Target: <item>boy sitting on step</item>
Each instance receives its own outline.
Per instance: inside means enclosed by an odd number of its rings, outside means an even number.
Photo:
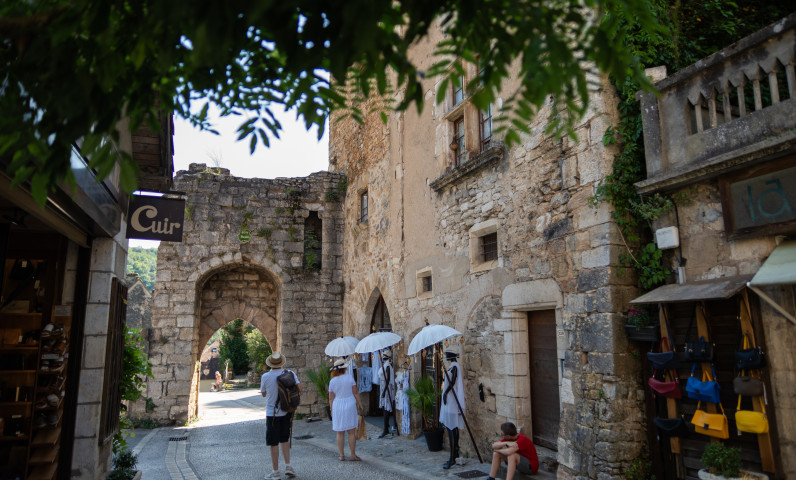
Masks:
[[[504,436],[501,440],[492,444],[494,450],[491,471],[487,480],[494,480],[497,474],[502,461],[507,462],[507,471],[506,480],[513,480],[516,471],[529,475],[537,474],[539,463],[535,447],[531,440],[520,432],[519,434],[516,427],[512,422],[507,422],[501,425],[501,431]]]

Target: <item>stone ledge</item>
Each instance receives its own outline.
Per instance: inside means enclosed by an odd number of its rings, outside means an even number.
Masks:
[[[506,154],[506,147],[502,143],[498,143],[486,150],[471,158],[466,162],[458,167],[444,174],[430,183],[431,188],[438,192],[448,186],[455,184],[467,176],[503,159]]]

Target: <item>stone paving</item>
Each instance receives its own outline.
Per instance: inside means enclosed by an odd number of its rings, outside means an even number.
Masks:
[[[256,390],[243,390],[200,394],[200,419],[186,427],[166,427],[153,430],[136,430],[136,437],[129,440],[130,446],[139,457],[139,466],[145,480],[225,480],[237,480],[262,479],[270,470],[270,458],[264,443],[265,425],[263,412],[264,400]],[[447,452],[429,452],[423,437],[415,439],[405,436],[381,439],[376,438],[380,433],[380,419],[373,419],[368,425],[368,440],[357,442],[357,452],[363,462],[339,462],[334,432],[328,419],[309,423],[302,420],[295,421],[291,463],[301,479],[377,479],[394,480],[441,478],[462,478],[455,474],[476,470],[483,474],[471,478],[486,478],[489,464],[478,464],[477,459],[467,459],[466,464],[445,471],[441,466],[447,459]],[[553,478],[552,474],[546,474],[542,478]]]

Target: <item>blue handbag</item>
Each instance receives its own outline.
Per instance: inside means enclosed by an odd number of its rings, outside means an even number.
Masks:
[[[693,365],[691,375],[687,381],[685,389],[688,398],[714,403],[720,403],[720,385],[714,380],[715,376],[715,370],[711,376],[711,371],[703,370],[702,381],[694,376],[696,364]]]

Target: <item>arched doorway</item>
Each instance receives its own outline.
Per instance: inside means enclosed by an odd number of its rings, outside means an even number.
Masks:
[[[370,332],[388,331],[392,331],[392,327],[390,319],[390,314],[383,297],[380,293],[372,311]],[[368,416],[383,416],[383,411],[379,406],[379,395],[380,387],[375,384],[369,395],[369,399]],[[375,370],[380,364],[373,361],[372,355],[368,365]],[[378,376],[378,372],[374,371],[374,378]]]
[[[202,352],[214,334],[237,320],[250,325],[261,333],[273,348],[277,348],[276,343],[278,338],[279,288],[271,273],[256,265],[241,263],[232,263],[210,272],[197,282],[197,311],[199,316],[196,346],[194,350],[194,362],[201,361]],[[189,418],[198,415],[198,396],[201,386],[200,378],[203,373],[201,366],[194,370],[191,385],[191,397],[189,405]]]

